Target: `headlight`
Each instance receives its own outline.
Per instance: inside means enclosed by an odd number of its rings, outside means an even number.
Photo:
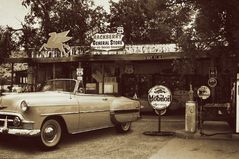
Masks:
[[[21,125],[21,121],[19,117],[15,117],[13,121],[13,125],[16,127],[19,127]]]
[[[29,108],[26,102],[27,101],[22,101],[20,105],[20,109],[24,112],[26,112]]]

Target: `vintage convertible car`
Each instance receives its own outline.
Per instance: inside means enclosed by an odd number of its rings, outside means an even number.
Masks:
[[[44,147],[50,148],[54,147],[59,143],[63,133],[65,131],[72,134],[115,126],[119,132],[126,132],[130,130],[132,121],[136,121],[139,116],[140,102],[124,97],[116,97],[111,95],[89,94],[84,93],[83,85],[80,81],[71,79],[55,79],[47,81],[40,92],[24,93],[2,96],[0,99],[0,134],[8,134],[24,136],[39,136],[40,142]]]

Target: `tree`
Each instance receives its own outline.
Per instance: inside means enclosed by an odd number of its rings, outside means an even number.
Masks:
[[[0,63],[1,63],[3,59],[9,57],[9,55],[12,53],[10,52],[16,48],[16,44],[12,36],[12,28],[8,27],[5,28],[1,27],[0,28]]]
[[[62,32],[68,30],[70,30],[69,36],[74,37],[68,42],[72,45],[85,45],[89,43],[89,39],[87,39],[87,32],[96,27],[101,28],[104,23],[104,17],[106,14],[102,7],[94,7],[94,4],[92,0],[67,0],[69,1],[61,0],[23,0],[22,4],[27,7],[30,7],[30,12],[25,18],[25,23],[23,26],[23,34],[21,38],[21,43],[30,53],[30,47],[38,51],[41,46],[49,37],[49,33],[54,32]]]
[[[197,31],[197,35],[201,40],[206,42],[210,42],[209,45],[213,47],[213,46],[217,47],[222,45],[224,46],[235,47],[238,43],[238,37],[239,33],[238,29],[239,25],[238,19],[239,17],[238,13],[239,9],[239,2],[235,0],[228,1],[218,0],[212,0],[208,1],[204,0],[200,1],[198,0],[194,0],[195,5],[195,9],[197,9],[198,13],[196,17],[195,26],[195,30]]]
[[[16,51],[18,47],[17,44],[17,40],[18,38],[16,34],[15,33],[19,30],[15,30],[12,28],[7,26],[5,27],[0,27],[0,83],[1,87],[3,84],[9,84],[11,80],[12,73],[11,72],[11,63],[3,63],[3,60],[10,57],[15,56],[21,57],[22,54],[19,55],[19,51],[18,54],[14,54],[14,51]],[[15,64],[17,65],[14,65],[20,69],[26,69],[26,67],[21,67],[24,65],[22,64]],[[2,87],[0,88],[1,90],[2,88]]]
[[[198,52],[199,51],[206,51],[210,50],[211,57],[216,58],[221,58],[228,57],[236,55],[239,60],[239,54],[236,52],[239,48],[239,13],[238,15],[239,9],[239,1],[235,0],[228,1],[218,0],[177,0],[175,1],[186,3],[192,6],[195,11],[195,20],[190,29],[186,30],[185,32],[179,41],[180,44],[182,44],[182,48],[184,49],[185,53],[189,52],[188,48],[184,45],[189,39],[191,47],[190,51]]]
[[[218,85],[214,88],[212,90],[213,93],[212,102],[228,102],[230,99],[230,92],[232,85],[231,81],[235,81],[236,74],[239,70],[239,55],[238,51],[239,47],[239,5],[239,1],[235,0],[228,1],[218,0],[175,0],[175,2],[186,3],[191,6],[195,12],[192,25],[187,29],[185,31],[183,35],[179,38],[178,42],[183,50],[183,60],[175,64],[184,65],[188,62],[190,68],[193,68],[195,73],[198,63],[195,62],[197,57],[199,53],[204,52],[208,55],[211,60],[210,63],[210,67],[215,67],[217,70],[217,77]],[[185,72],[186,68],[179,68],[178,66],[179,71]]]
[[[109,18],[110,27],[113,28],[119,26],[123,26],[125,31],[124,36],[125,34],[125,39],[126,43],[132,43],[136,44],[145,43],[175,43],[177,38],[180,37],[183,32],[183,27],[189,22],[190,14],[191,14],[190,5],[180,3],[176,3],[171,0],[121,0],[117,3],[110,0],[111,5],[110,10],[111,8],[111,14]]]

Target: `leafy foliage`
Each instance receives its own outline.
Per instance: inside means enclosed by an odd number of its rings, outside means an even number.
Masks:
[[[195,60],[198,54],[206,51],[213,60],[217,60],[216,64],[221,67],[218,70],[219,75],[223,72],[228,72],[228,70],[224,70],[223,66],[225,62],[225,58],[230,57],[231,59],[231,63],[236,67],[239,56],[238,52],[239,46],[239,8],[239,1],[235,0],[226,1],[222,0],[175,0],[176,3],[184,3],[191,6],[194,12],[192,19],[193,20],[190,27],[186,28],[184,32],[180,38],[178,38],[178,43],[183,49],[182,60],[175,62],[175,67],[178,71],[185,72],[185,70],[190,70],[190,68],[195,71],[196,68],[198,67]],[[179,65],[190,66],[185,69],[180,69]],[[229,72],[233,73],[234,69]],[[235,56],[238,58],[231,58]]]
[[[2,63],[0,66],[0,85],[6,84],[10,84],[11,83],[12,75],[11,69],[12,65],[11,63]],[[14,71],[18,71],[27,70],[28,66],[28,64],[26,63],[15,63],[13,67]],[[25,52],[26,51],[12,51],[10,55],[9,56],[9,57],[16,58],[26,57],[27,56]]]
[[[200,49],[202,50],[209,49],[214,50],[215,54],[217,54],[212,56],[221,56],[220,51],[224,47],[228,47],[228,54],[235,51],[236,48],[239,47],[239,20],[238,22],[239,16],[239,1],[235,0],[226,1],[222,0],[183,0],[185,3],[189,3],[193,6],[195,11],[196,11],[195,16],[195,22],[190,30],[187,30],[187,34],[190,34],[191,36],[192,43],[195,42],[199,44],[196,46],[201,46]]]
[[[89,43],[87,36],[87,32],[95,28],[100,28],[104,23],[104,19],[106,12],[100,7],[94,7],[93,0],[23,0],[22,4],[27,7],[30,7],[30,12],[25,18],[26,24],[23,25],[23,35],[21,38],[22,45],[30,52],[32,48],[38,50],[41,46],[49,37],[48,33],[55,32],[62,32],[68,30],[70,30],[69,36],[74,37],[70,40],[71,45],[84,45]]]
[[[12,28],[8,27],[5,28],[1,27],[0,28],[0,63],[1,63],[3,58],[7,58],[12,53],[10,52],[16,48],[16,44],[13,37],[12,32]]]
[[[191,12],[190,7],[192,6],[182,3],[177,3],[171,0],[120,0],[119,3],[114,2],[110,0],[111,6],[111,14],[109,18],[110,28],[113,28],[119,26],[123,26],[125,31],[125,39],[126,43],[132,43],[136,44],[145,43],[169,43],[176,42],[176,39],[181,36],[183,32],[183,28],[189,21],[190,16]]]

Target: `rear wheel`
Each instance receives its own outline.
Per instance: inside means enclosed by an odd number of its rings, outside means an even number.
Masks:
[[[116,130],[121,133],[128,132],[131,128],[131,122],[127,122],[125,123],[121,123],[117,125],[116,126]]]
[[[58,121],[54,119],[50,119],[46,121],[45,121],[43,125],[42,124],[41,132],[40,136],[42,145],[46,148],[52,148],[56,147],[59,143],[61,139],[62,133],[62,128]]]

